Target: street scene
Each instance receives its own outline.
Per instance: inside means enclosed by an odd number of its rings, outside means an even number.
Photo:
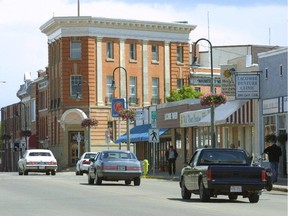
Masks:
[[[172,215],[235,216],[273,215],[287,216],[288,134],[288,51],[287,0],[254,0],[250,1],[218,0],[45,0],[0,0],[0,59],[0,199],[0,216],[50,216],[107,215],[168,216]]]
[[[235,201],[231,201],[225,196],[220,196],[205,203],[200,202],[199,196],[193,194],[190,200],[184,200],[181,198],[179,182],[169,179],[142,178],[142,183],[140,187],[131,185],[127,186],[123,182],[106,182],[101,185],[89,185],[87,179],[87,175],[79,176],[75,176],[75,172],[62,172],[54,176],[47,176],[44,174],[32,174],[28,176],[19,176],[18,173],[0,173],[0,199],[1,215],[10,216],[36,216],[65,215],[69,216],[84,215],[117,215],[121,216],[128,215],[137,215],[141,216],[154,215],[162,216],[173,215],[202,215],[209,216],[216,215],[231,216],[231,214],[239,216],[256,215],[268,216],[272,215],[287,216],[287,192],[277,191],[263,191],[259,202],[255,204],[249,203],[248,199],[244,199],[240,197]]]

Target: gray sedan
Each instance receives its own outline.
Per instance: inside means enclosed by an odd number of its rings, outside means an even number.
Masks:
[[[88,170],[88,184],[92,184],[96,183],[96,185],[102,184],[102,180],[107,181],[115,181],[124,180],[126,185],[130,185],[133,180],[135,186],[140,186],[140,179],[142,172],[141,163],[137,158],[135,154],[129,151],[115,150],[106,150],[101,152],[94,158],[90,159],[92,162]]]

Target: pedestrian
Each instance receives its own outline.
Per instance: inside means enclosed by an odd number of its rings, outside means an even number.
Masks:
[[[281,148],[280,147],[276,145],[276,136],[272,138],[271,141],[270,141],[272,145],[268,146],[270,147],[265,148],[264,153],[268,154],[268,158],[270,165],[271,170],[272,168],[272,175],[273,183],[277,182],[278,178],[278,171],[279,163],[279,159],[282,154]]]
[[[166,159],[168,162],[168,167],[169,175],[171,175],[173,170],[173,172],[174,176],[176,172],[176,160],[178,156],[178,154],[176,150],[177,149],[174,149],[172,145],[171,145],[168,150],[167,150],[165,154],[166,158]]]

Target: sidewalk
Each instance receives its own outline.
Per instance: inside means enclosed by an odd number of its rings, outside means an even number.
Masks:
[[[176,175],[172,175],[170,176],[168,172],[163,172],[155,171],[155,173],[152,172],[154,171],[150,171],[146,177],[146,178],[163,179],[174,181],[180,181],[180,173],[176,173]],[[277,191],[288,192],[287,178],[278,178],[278,180],[277,182],[273,184],[273,189],[271,190]]]

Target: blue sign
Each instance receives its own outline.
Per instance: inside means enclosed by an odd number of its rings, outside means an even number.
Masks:
[[[112,100],[111,107],[112,113],[112,117],[119,117],[119,113],[117,113],[121,110],[126,108],[125,98],[115,98],[113,99]]]

